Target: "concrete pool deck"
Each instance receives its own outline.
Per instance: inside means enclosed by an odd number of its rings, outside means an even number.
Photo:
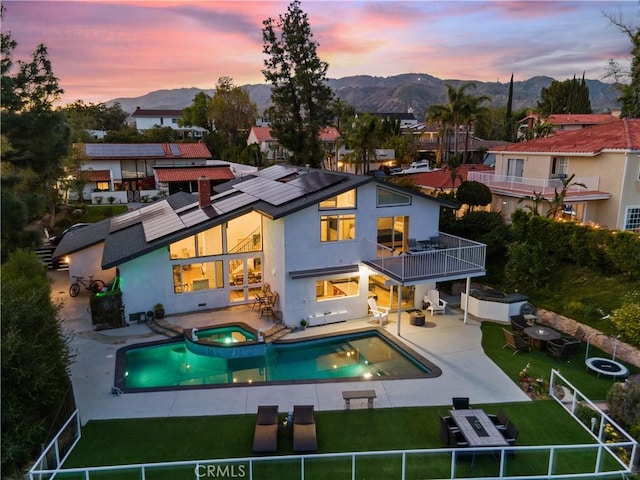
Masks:
[[[373,389],[377,393],[373,408],[442,405],[445,410],[454,396],[469,396],[472,404],[531,401],[484,353],[481,346],[480,322],[470,319],[466,325],[459,310],[449,309],[446,315],[431,316],[427,313],[425,326],[411,326],[407,312],[402,314],[401,337],[397,337],[397,325],[393,312],[385,330],[442,369],[442,376],[435,378],[403,380],[375,380],[355,382],[229,387],[164,392],[136,393],[117,395],[110,393],[114,382],[116,351],[123,346],[167,338],[154,332],[145,324],[136,324],[112,330],[94,331],[91,321],[88,292],[82,292],[76,299],[68,296],[68,272],[49,272],[53,280],[52,293],[54,300],[62,302],[61,316],[64,329],[72,334],[70,346],[76,358],[70,369],[78,409],[83,424],[90,420],[102,419],[214,415],[255,413],[259,404],[278,404],[280,411],[292,411],[294,404],[313,404],[317,410],[339,410],[344,408],[342,390]],[[259,313],[248,305],[166,317],[167,322],[184,327],[201,327],[241,320],[256,328],[267,330],[273,324],[259,317]],[[292,339],[371,326],[370,319],[365,318],[293,332],[285,337]],[[366,408],[367,399],[352,401],[352,408]]]

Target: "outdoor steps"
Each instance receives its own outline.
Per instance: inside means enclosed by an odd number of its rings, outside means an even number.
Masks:
[[[292,328],[281,324],[274,326],[267,331],[262,333],[263,338],[265,343],[270,343],[275,341],[283,337],[292,331]]]
[[[183,335],[183,328],[178,326],[173,325],[163,319],[158,319],[154,318],[147,323],[150,329],[157,333],[165,335],[172,338],[178,336]]]

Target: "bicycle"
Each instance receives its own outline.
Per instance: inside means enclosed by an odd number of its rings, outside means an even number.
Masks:
[[[93,276],[89,276],[89,280],[85,280],[83,276],[74,276],[75,282],[71,284],[69,289],[69,293],[71,297],[76,297],[80,292],[80,286],[84,287],[85,289],[94,293],[98,293],[102,291],[106,284],[101,280],[98,279],[94,280]]]

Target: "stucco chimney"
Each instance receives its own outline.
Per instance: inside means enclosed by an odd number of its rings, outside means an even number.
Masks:
[[[202,176],[198,180],[198,191],[199,207],[203,208],[211,205],[211,188],[209,178]]]

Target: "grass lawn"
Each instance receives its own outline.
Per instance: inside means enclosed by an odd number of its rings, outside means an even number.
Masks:
[[[83,429],[81,440],[64,467],[96,466],[188,460],[251,457],[255,415],[90,421]],[[439,436],[438,412],[445,413],[450,406],[318,412],[316,416],[319,453],[386,450],[444,448]],[[542,352],[535,351],[513,355],[510,350],[501,348],[504,343],[500,325],[483,321],[483,346],[486,352],[515,382],[519,372],[528,362],[533,376],[541,376],[548,380],[551,368],[556,368],[592,400],[604,399],[613,382],[586,372],[584,365],[584,350],[571,361],[560,363]],[[552,400],[500,404],[520,430],[518,445],[531,445],[595,443],[582,427],[568,415],[562,407]],[[419,455],[407,456],[408,478],[441,478],[449,475],[451,456],[445,453],[427,456]],[[367,457],[356,462],[357,478],[397,478],[401,467],[400,455],[388,457]],[[351,458],[339,459],[316,458],[307,462],[310,474],[304,478],[319,479],[349,478]],[[524,475],[541,475],[546,473],[548,455],[543,452],[526,452],[507,459],[507,471]],[[588,473],[593,467],[594,452],[581,451],[560,453],[556,463],[556,472]],[[254,478],[299,478],[300,462],[291,460],[272,464],[254,464]],[[499,462],[489,454],[477,457],[472,470],[470,459],[461,459],[459,473],[471,476],[496,475]],[[171,472],[147,471],[146,479],[172,479],[193,478],[193,467],[181,467]],[[280,434],[277,455],[293,455],[291,437]],[[496,411],[499,405],[475,405],[491,413]],[[139,478],[131,471],[131,476],[118,474],[118,478]],[[602,355],[594,348],[593,355]]]

